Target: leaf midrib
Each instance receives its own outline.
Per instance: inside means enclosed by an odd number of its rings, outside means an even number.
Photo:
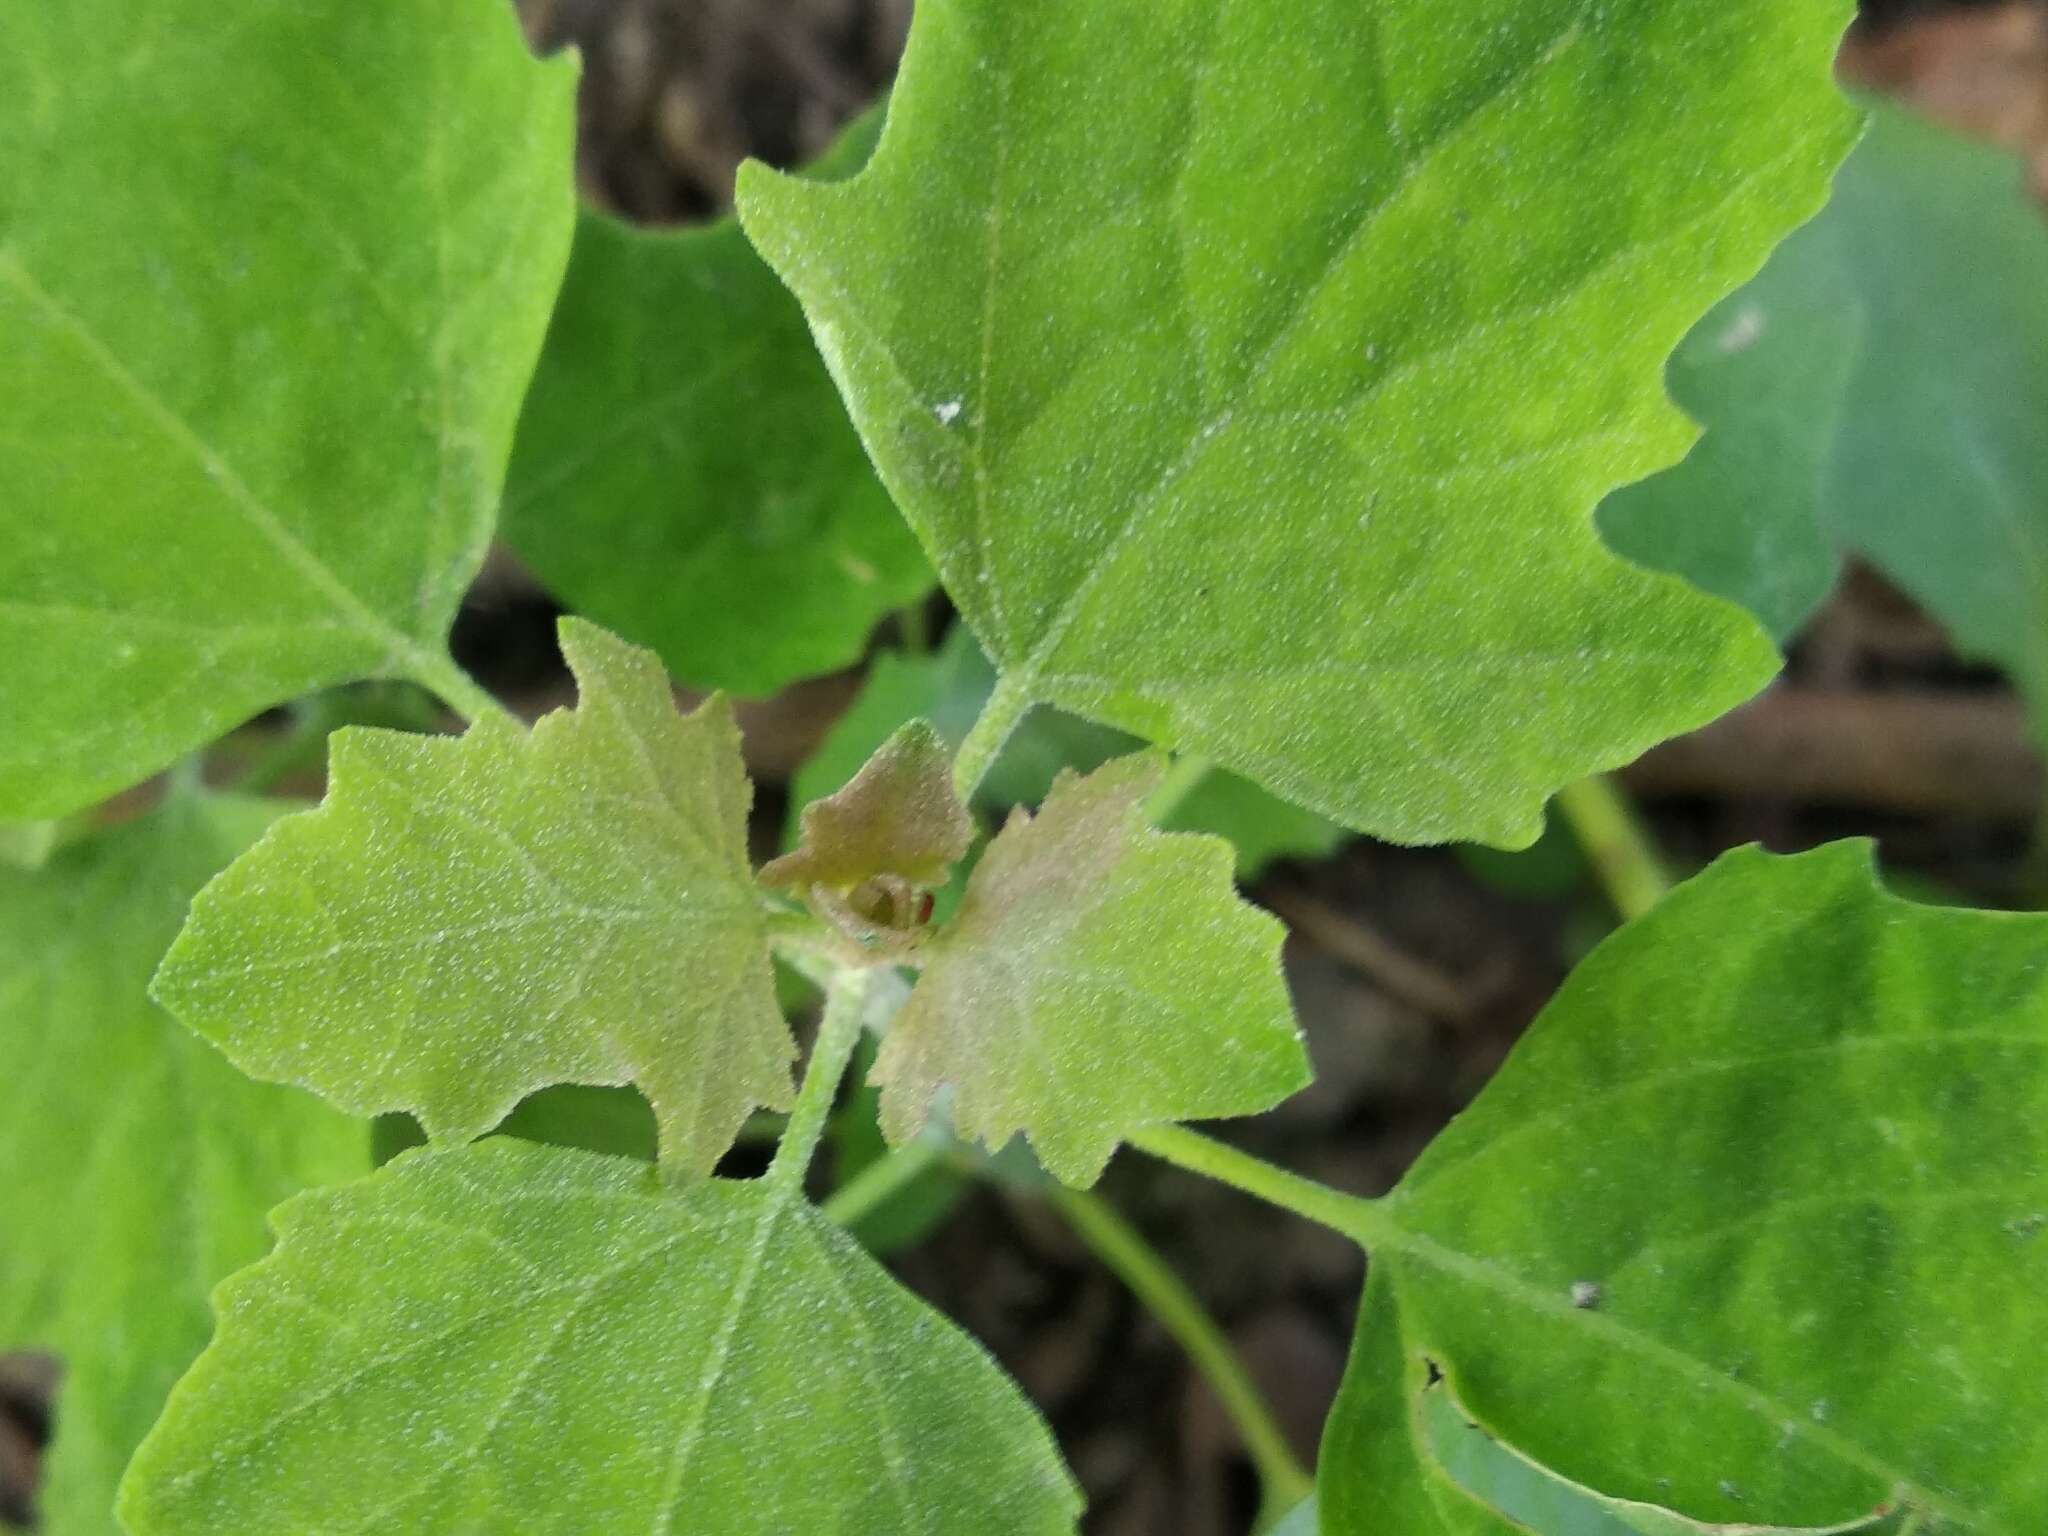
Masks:
[[[1532,53],[1531,58],[1404,165],[1388,190],[1363,211],[1295,304],[1292,312],[1220,404],[1208,411],[1182,451],[1154,484],[1135,497],[1123,524],[1091,559],[1088,570],[1046,622],[1035,645],[1014,671],[1035,694],[1038,678],[1078,616],[1092,587],[1116,562],[1117,555],[1170,490],[1199,464],[1211,445],[1226,434],[1240,410],[1253,400],[1275,366],[1285,357],[1323,295],[1407,191],[1437,159],[1545,72],[1584,33],[1585,7],[1579,7],[1566,26]]]
[[[193,462],[222,493],[223,502],[345,621],[345,626],[384,651],[389,665],[402,665],[416,676],[431,673],[434,657],[416,637],[385,620],[283,522],[222,455],[129,367],[84,318],[43,287],[22,261],[18,250],[0,250],[0,279],[65,334],[111,383],[134,403],[168,443]]]

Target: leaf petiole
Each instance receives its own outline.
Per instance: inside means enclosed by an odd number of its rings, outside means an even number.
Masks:
[[[1261,1529],[1310,1496],[1314,1488],[1312,1475],[1297,1460],[1261,1391],[1215,1319],[1147,1241],[1113,1206],[1096,1194],[1051,1183],[1044,1194],[1088,1246],[1126,1285],[1177,1341],[1212,1388],[1240,1432],[1263,1486]]]
[[[948,1160],[954,1150],[952,1139],[932,1130],[876,1159],[822,1204],[824,1215],[843,1227],[855,1226],[932,1168]]]
[[[1130,1134],[1128,1144],[1158,1159],[1232,1187],[1363,1243],[1385,1224],[1373,1201],[1343,1193],[1291,1172],[1227,1144],[1175,1124],[1157,1124]]]
[[[1211,760],[1201,754],[1185,753],[1177,755],[1166,775],[1146,802],[1147,815],[1154,825],[1163,827],[1209,775],[1213,767]]]
[[[471,725],[489,717],[509,722],[514,719],[511,711],[475,680],[445,652],[423,652],[412,658],[411,679],[436,695],[452,710]]]
[[[841,969],[828,983],[823,1014],[794,1108],[765,1179],[789,1193],[798,1193],[830,1114],[838,1089],[861,1033],[874,967]]]
[[[1015,729],[1036,702],[1027,676],[1006,672],[999,677],[994,688],[955,755],[953,772],[956,791],[962,802],[970,802]]]
[[[1595,776],[1570,784],[1556,794],[1555,805],[1593,865],[1598,880],[1624,921],[1642,916],[1669,892],[1671,882],[1656,845],[1627,796],[1606,776]]]

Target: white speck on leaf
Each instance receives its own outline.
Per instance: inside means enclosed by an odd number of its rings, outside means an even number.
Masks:
[[[934,415],[941,426],[951,426],[958,420],[964,410],[964,402],[958,398],[938,404],[934,409]]]
[[[1766,328],[1766,319],[1763,311],[1753,304],[1742,309],[1716,339],[1716,349],[1724,355],[1735,355],[1750,349],[1763,335]]]
[[[1573,1284],[1570,1291],[1570,1297],[1573,1307],[1580,1310],[1589,1310],[1597,1308],[1603,1299],[1603,1289],[1599,1284],[1589,1281],[1580,1281]]]

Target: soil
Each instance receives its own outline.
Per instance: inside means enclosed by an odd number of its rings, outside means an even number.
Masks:
[[[1319,1073],[1316,1086],[1276,1113],[1228,1133],[1285,1165],[1358,1193],[1380,1193],[1480,1087],[1577,958],[1610,926],[1603,904],[1563,849],[1505,867],[1448,851],[1404,851],[1360,841],[1326,862],[1273,869],[1251,893],[1289,919],[1288,970]],[[1875,576],[1856,571],[1796,651],[1785,685],[1743,719],[1656,753],[1630,778],[1673,861],[1691,866],[1751,839],[1786,851],[1847,834],[1879,837],[1888,863],[1971,901],[2017,903],[2029,896],[2027,837],[2042,785],[2010,692],[1998,677],[1956,661],[1938,630]],[[971,1194],[925,1244],[891,1261],[906,1281],[983,1340],[1045,1409],[1090,1499],[1090,1536],[1237,1536],[1249,1528],[1257,1490],[1227,1421],[1173,1344],[1043,1206],[986,1187]],[[522,10],[538,45],[577,44],[585,54],[581,175],[590,198],[643,221],[697,220],[725,205],[740,157],[801,163],[887,84],[907,24],[911,0],[526,0]],[[1307,1462],[1338,1381],[1363,1271],[1357,1252],[1326,1232],[1128,1155],[1115,1163],[1102,1189],[1155,1241],[1229,1329]],[[1844,63],[1848,73],[2048,162],[2048,12],[2035,5],[1948,6],[1872,0]],[[465,616],[458,640],[464,656],[498,691],[535,702],[564,692],[550,637],[552,606],[508,563],[499,563]],[[811,684],[748,711],[748,752],[767,783],[762,816],[780,821],[776,787],[852,693],[846,677]],[[0,1358],[0,1518],[19,1517],[44,1429],[48,1375]]]

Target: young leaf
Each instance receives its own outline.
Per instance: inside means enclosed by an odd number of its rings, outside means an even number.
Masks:
[[[155,984],[157,996],[256,1078],[301,1083],[360,1115],[406,1109],[437,1139],[469,1140],[496,1125],[526,1093],[556,1083],[637,1084],[656,1110],[665,1164],[707,1173],[754,1106],[786,1106],[793,1045],[774,998],[764,921],[748,865],[746,818],[751,796],[729,707],[720,699],[681,719],[656,658],[573,618],[562,623],[562,647],[582,689],[580,707],[548,715],[531,730],[486,718],[458,740],[352,728],[335,736],[329,796],[319,810],[286,819],[200,895]]]
[[[1756,270],[1772,242],[1818,206],[1855,123],[1828,78],[1845,0],[1749,0],[1677,7],[1661,0],[1543,0],[1517,5],[1307,0],[1283,7],[1127,0],[959,0],[920,9],[882,143],[868,169],[844,185],[812,186],[746,166],[739,197],[746,231],[798,295],[869,450],[966,618],[1004,673],[1004,712],[1046,701],[1216,760],[1305,807],[1392,839],[1533,840],[1552,789],[1723,711],[1764,683],[1776,660],[1738,613],[1613,558],[1591,527],[1601,495],[1679,457],[1689,429],[1660,386],[1664,358],[1711,303]]]
[[[0,1350],[39,1348],[60,1355],[65,1369],[40,1499],[45,1536],[112,1536],[115,1485],[130,1455],[210,1332],[209,1287],[264,1251],[266,1210],[307,1185],[358,1176],[369,1168],[368,1131],[301,1094],[251,1083],[146,999],[148,977],[200,884],[258,833],[273,812],[250,801],[175,799],[154,815],[65,847],[35,876],[0,868],[0,1330]]]
[[[936,650],[922,655],[886,649],[876,655],[857,696],[793,779],[783,845],[794,848],[802,836],[802,809],[842,789],[894,733],[915,719],[928,719],[948,746],[956,750],[984,706],[994,675],[965,629],[956,626]]]
[[[768,863],[759,874],[763,884],[797,891],[818,885],[843,889],[875,876],[893,876],[920,887],[943,885],[953,864],[964,857],[975,836],[974,822],[954,791],[951,752],[933,725],[920,718],[897,730],[842,789],[803,808],[801,841],[797,849]]]
[[[1390,1197],[1365,1208],[1357,1229],[1374,1254],[1371,1283],[1350,1372],[1325,1441],[1319,1494],[1329,1535],[1491,1531],[1430,1465],[1417,1411],[1434,1365],[1479,1423],[1560,1479],[1698,1521],[1832,1527],[1899,1503],[1936,1529],[2028,1534],[2048,1524],[2048,1358],[2020,1320],[2048,1288],[2048,918],[1919,908],[1880,891],[1865,847],[1840,845],[1788,860],[1749,850],[1727,856],[1587,960],[1472,1109],[1439,1138]]]
[[[1147,823],[1143,802],[1162,772],[1156,755],[1120,759],[1085,778],[1061,777],[1035,819],[1020,810],[987,849],[954,916],[921,951],[924,973],[884,1041],[871,1079],[882,1086],[884,1130],[897,1145],[919,1134],[941,1087],[951,1085],[953,1126],[995,1150],[1021,1130],[1047,1169],[1070,1185],[1090,1185],[1126,1134],[1153,1123],[1256,1113],[1303,1087],[1311,1076],[1277,961],[1285,930],[1234,895],[1229,847],[1216,838],[1158,833]]]
[[[1672,391],[1709,429],[1686,463],[1616,497],[1602,512],[1602,527],[1623,554],[1677,571],[1757,611],[1781,636],[1792,632],[1831,587],[1843,549],[1867,557],[1942,619],[1964,649],[2007,667],[2033,699],[2038,733],[2048,733],[2048,589],[2038,576],[2048,557],[2048,348],[2048,231],[2009,154],[1958,139],[1897,109],[1878,110],[1868,139],[1844,168],[1828,210],[1778,252],[1761,276],[1713,312],[1672,360]]]
[[[136,1536],[271,1530],[400,1530],[422,1536],[489,1531],[578,1530],[769,1536],[828,1531],[847,1536],[946,1536],[969,1531],[1071,1536],[1080,1503],[1041,1421],[980,1348],[901,1288],[843,1233],[804,1203],[765,1185],[715,1180],[664,1196],[640,1164],[496,1139],[458,1152],[413,1152],[368,1181],[291,1202],[278,1212],[279,1250],[224,1289],[220,1336],[179,1389],[124,1485],[122,1514]]]
[[[965,627],[955,626],[937,651],[920,657],[885,651],[876,657],[860,695],[795,778],[787,843],[796,842],[798,809],[842,786],[895,729],[916,717],[930,718],[948,743],[956,749],[987,702],[996,674]],[[1249,881],[1277,858],[1326,856],[1343,842],[1347,834],[1333,823],[1278,799],[1236,775],[1215,768],[1162,823],[1165,830],[1207,832],[1226,837],[1236,849],[1238,878]],[[1127,734],[1043,708],[1021,723],[980,785],[977,800],[987,807],[1040,804],[1061,768],[1087,772],[1142,745]]]
[[[207,0],[71,0],[6,8],[0,23],[0,439],[0,686],[0,818],[59,815],[142,778],[263,708],[321,686],[372,676],[404,677],[462,694],[443,638],[488,542],[516,415],[568,252],[575,64],[535,62],[500,0],[324,0],[223,9]]]
[[[581,218],[564,288],[521,422],[508,480],[506,539],[565,601],[658,650],[673,675],[695,684],[757,695],[854,662],[879,618],[930,591],[931,570],[873,471],[822,366],[799,308],[729,218],[701,231],[649,231],[591,212]],[[853,125],[816,173],[843,176],[863,163],[881,127],[879,109]]]

